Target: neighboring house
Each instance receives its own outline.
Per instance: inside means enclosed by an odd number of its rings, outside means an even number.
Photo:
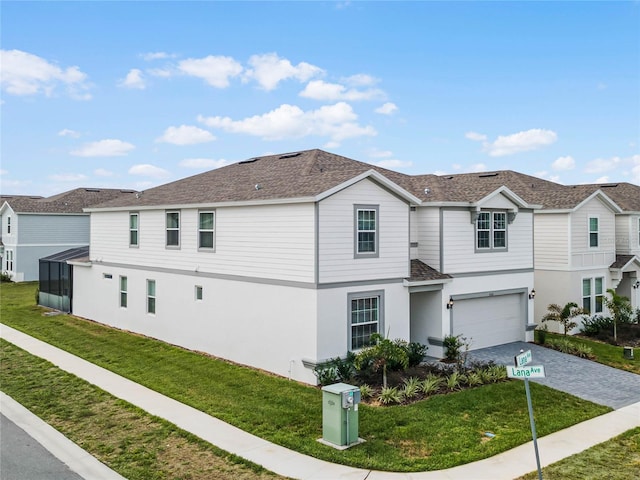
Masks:
[[[1,228],[1,240],[4,250],[1,268],[16,282],[39,280],[39,259],[67,249],[89,245],[89,214],[83,212],[83,208],[124,195],[132,195],[133,191],[128,190],[93,188],[79,188],[46,198],[40,197],[2,195],[0,208]]]
[[[428,355],[441,356],[443,337],[452,334],[466,335],[473,349],[518,340],[532,340],[533,302],[529,297],[534,286],[533,241],[533,211],[538,207],[489,177],[465,178],[405,175],[318,150],[251,159],[141,192],[137,197],[122,197],[84,210],[91,213],[90,260],[69,263],[74,266],[74,314],[310,383],[317,382],[311,368],[319,362],[364,347],[372,333],[429,344]]]
[[[629,298],[634,309],[640,308],[640,186],[627,183],[572,185],[566,186],[511,171],[484,173],[493,176],[496,185],[505,185],[529,202],[542,205],[535,213],[534,251],[535,255],[535,317],[538,322],[546,312],[548,305],[553,303],[564,305],[569,302],[574,302],[594,315],[609,315],[604,300],[609,288]],[[477,174],[456,175],[458,181],[465,177],[473,178]],[[560,325],[553,325],[551,329],[559,329]]]

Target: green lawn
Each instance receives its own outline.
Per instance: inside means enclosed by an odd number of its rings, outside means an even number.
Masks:
[[[640,428],[634,428],[615,438],[553,464],[543,469],[543,479],[548,480],[627,480],[640,478]],[[532,472],[516,480],[534,480],[538,478],[537,472]]]
[[[164,394],[273,442],[325,460],[364,468],[398,471],[417,471],[442,469],[492,456],[530,440],[530,434],[524,387],[517,381],[489,385],[472,390],[434,397],[410,406],[360,408],[360,435],[368,442],[341,452],[316,442],[322,434],[321,391],[317,389],[182,349],[164,343],[69,316],[43,316],[43,310],[33,305],[35,284],[1,284],[1,319],[4,323],[50,343]],[[542,436],[609,411],[609,409],[536,384],[531,384],[538,434]],[[488,431],[497,435],[489,441],[483,434]]]
[[[562,334],[547,333],[547,339],[565,338],[574,343],[586,345],[591,348],[594,355],[596,356],[595,361],[616,368],[640,374],[640,348],[634,349],[634,359],[625,359],[623,355],[623,347],[588,339],[583,337],[569,336],[564,337]]]
[[[191,480],[263,480],[280,478],[260,467],[227,453],[163,420],[157,418],[110,395],[96,387],[0,339],[0,379],[3,391],[111,468],[130,480],[176,479]]]

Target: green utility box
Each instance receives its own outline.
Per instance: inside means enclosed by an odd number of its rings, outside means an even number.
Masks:
[[[322,388],[323,402],[323,441],[338,447],[347,447],[351,445],[359,443],[358,432],[358,406],[361,397],[359,387],[341,383],[329,385]]]

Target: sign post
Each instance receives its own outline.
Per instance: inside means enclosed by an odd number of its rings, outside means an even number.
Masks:
[[[509,378],[515,378],[524,379],[528,408],[529,417],[536,459],[538,475],[539,480],[542,480],[542,475],[537,442],[537,437],[533,413],[529,382],[529,378],[541,378],[545,377],[544,366],[525,366],[532,361],[531,349],[525,352],[521,350],[520,354],[514,357],[515,367],[507,366],[507,373]]]

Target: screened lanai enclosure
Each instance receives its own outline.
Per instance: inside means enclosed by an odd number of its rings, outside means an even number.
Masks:
[[[75,260],[89,256],[89,247],[87,246],[67,250],[39,259],[39,305],[52,308],[63,312],[70,313],[72,306],[73,276],[73,266],[68,264],[68,260]]]

